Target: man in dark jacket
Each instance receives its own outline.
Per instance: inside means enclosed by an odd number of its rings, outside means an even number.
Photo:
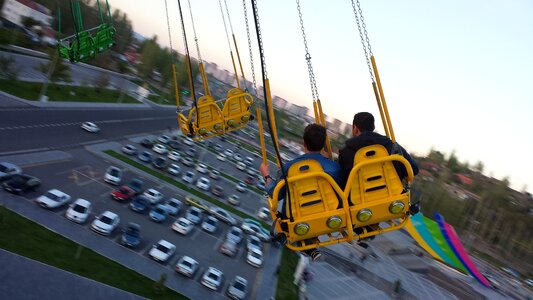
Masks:
[[[360,149],[367,146],[379,144],[384,146],[387,150],[389,154],[396,153],[403,155],[410,164],[413,170],[414,175],[417,175],[419,171],[417,164],[405,149],[397,144],[395,148],[390,138],[374,132],[375,127],[373,115],[367,112],[361,112],[354,115],[352,133],[353,137],[347,140],[343,149],[340,150],[339,155],[339,163],[342,169],[345,179],[347,179],[354,165],[354,157],[356,152]],[[395,164],[396,170],[401,180],[402,179],[407,176],[407,172],[402,164]]]

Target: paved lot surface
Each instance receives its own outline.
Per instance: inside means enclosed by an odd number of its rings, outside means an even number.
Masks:
[[[131,300],[147,299],[136,295],[77,275],[15,254],[4,250],[0,249],[0,265],[2,265],[2,272],[0,272],[0,298],[3,299],[75,299],[83,300],[104,299]]]

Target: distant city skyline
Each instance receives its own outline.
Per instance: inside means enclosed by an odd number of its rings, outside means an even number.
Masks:
[[[527,184],[529,192],[533,191],[530,170],[532,166],[527,149],[533,148],[533,142],[527,138],[533,121],[529,114],[533,109],[533,97],[529,89],[533,75],[533,3],[525,0],[502,2],[477,0],[465,2],[457,0],[442,2],[379,0],[381,1],[360,1],[371,44],[378,64],[387,102],[398,141],[412,152],[425,156],[433,148],[448,155],[454,151],[461,162],[468,161],[471,165],[481,160],[485,166],[485,174],[501,179],[508,176],[514,189],[521,190]],[[348,123],[357,111],[369,111],[377,117],[377,129],[381,125],[350,1],[336,1],[326,4],[316,1],[301,1],[302,14],[320,97],[326,114]],[[310,107],[312,102],[301,30],[295,1],[270,0],[258,2],[267,69],[273,93],[295,104]],[[232,70],[219,2],[212,0],[191,1],[199,45],[203,59]],[[164,0],[153,1],[149,4],[139,4],[124,0],[111,0],[110,5],[127,13],[132,20],[134,30],[147,37],[157,35],[161,44],[169,46]],[[251,77],[242,1],[226,0],[247,76]],[[183,44],[177,2],[168,0],[173,47],[183,54]],[[197,57],[187,2],[181,1],[192,56]],[[260,68],[255,36],[252,31],[252,44],[256,77],[260,78]],[[252,5],[247,0],[248,21],[253,31]],[[510,147],[513,154],[507,155]]]

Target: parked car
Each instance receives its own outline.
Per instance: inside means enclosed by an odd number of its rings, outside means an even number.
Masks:
[[[196,171],[200,173],[205,174],[208,172],[208,169],[206,165],[201,163],[196,166]]]
[[[260,239],[257,236],[253,235],[249,235],[247,241],[247,249],[249,252],[251,248],[256,248],[260,250],[264,249],[263,248],[263,244]]]
[[[238,244],[234,241],[230,239],[226,239],[220,246],[219,251],[224,254],[228,256],[233,257],[235,256],[238,250]]]
[[[163,199],[163,195],[158,191],[154,189],[147,189],[143,194],[143,196],[147,198],[152,205],[157,204]]]
[[[195,148],[189,148],[186,152],[185,154],[188,156],[192,158],[196,158],[197,156],[197,152]]]
[[[183,142],[185,145],[192,146],[194,145],[194,141],[191,138],[187,137],[186,137]]]
[[[227,224],[231,225],[233,226],[237,224],[237,220],[231,216],[228,212],[221,208],[217,207],[212,207],[214,208],[210,208],[208,212],[212,215],[219,219]]]
[[[217,185],[216,185],[211,189],[211,193],[216,196],[219,197],[223,197],[223,188],[221,186]]]
[[[139,195],[132,200],[130,204],[130,209],[136,212],[141,213],[145,212],[150,206],[150,202],[149,199],[142,195]]]
[[[221,153],[217,155],[216,159],[223,162],[226,161],[226,156],[222,153]]]
[[[247,184],[251,184],[250,185],[254,183],[255,179],[255,178],[251,176],[247,176],[245,180],[243,181]]]
[[[220,172],[217,170],[212,169],[209,174],[210,178],[215,179],[213,180],[218,180],[220,177]]]
[[[247,280],[239,276],[236,276],[231,283],[228,288],[226,292],[226,294],[230,299],[239,300],[243,300],[246,298],[247,292],[247,288],[248,284]]]
[[[193,196],[189,195],[188,195],[186,196],[185,197],[185,203],[190,206],[194,206],[202,210],[210,211],[209,210],[209,206],[207,205],[201,200]]]
[[[179,141],[175,140],[172,140],[168,142],[168,146],[169,146],[174,149],[180,149],[181,147],[181,145]]]
[[[149,256],[154,260],[158,262],[166,262],[174,253],[176,249],[176,246],[169,242],[165,240],[160,240],[156,245],[155,243],[149,253]]]
[[[236,186],[237,191],[242,192],[242,193],[246,192],[247,188],[247,185],[245,183],[241,182],[239,182]]]
[[[112,199],[113,199],[120,202],[125,202],[131,200],[136,194],[136,192],[128,186],[126,185],[122,185],[118,190],[114,190],[111,194]]]
[[[239,153],[235,153],[233,157],[234,160],[240,162],[242,161],[242,157]]]
[[[164,145],[160,144],[155,144],[152,148],[153,151],[161,155],[166,155],[168,152],[167,148]]]
[[[223,277],[223,273],[219,270],[213,267],[209,267],[207,271],[204,274],[201,281],[202,284],[210,289],[214,290],[218,290],[222,283]]]
[[[265,207],[260,207],[257,213],[258,218],[265,221],[268,220],[270,220],[271,216],[269,208]]]
[[[180,166],[179,166],[175,164],[172,164],[168,167],[167,172],[170,174],[174,176],[178,175],[181,171],[181,170]]]
[[[181,208],[183,205],[181,201],[177,199],[173,198],[171,198],[164,204],[169,215],[177,215],[181,209]]]
[[[202,210],[199,209],[199,208],[192,206],[187,210],[185,218],[186,217],[189,220],[195,224],[199,224],[201,222],[202,218]]]
[[[254,162],[254,159],[252,157],[248,156],[244,159],[244,163],[248,166],[252,166]]]
[[[16,174],[20,174],[22,171],[22,169],[18,166],[14,164],[7,162],[0,162],[0,181],[6,178],[10,175]]]
[[[141,145],[146,148],[152,148],[154,144],[154,141],[153,141],[149,139],[144,139],[141,141]]]
[[[181,217],[173,223],[171,228],[175,231],[181,234],[186,235],[190,232],[191,232],[194,227],[194,223],[193,223],[189,220],[187,218]]]
[[[137,148],[134,146],[130,144],[128,144],[122,147],[122,152],[128,155],[130,155],[132,156],[137,154]]]
[[[242,162],[238,162],[236,165],[236,167],[237,169],[242,171],[246,170],[246,165]]]
[[[208,216],[202,223],[201,227],[203,227],[201,228],[207,232],[212,233],[214,233],[215,232],[218,226],[218,221],[216,218],[212,216]]]
[[[227,157],[233,157],[234,154],[232,150],[230,149],[226,149],[223,154]]]
[[[147,151],[143,151],[142,153],[138,155],[138,159],[144,162],[146,162],[148,163],[152,161],[152,153],[151,153]]]
[[[163,135],[159,137],[158,140],[161,143],[166,144],[170,141],[170,137],[166,135]]]
[[[40,206],[48,209],[52,209],[60,207],[66,204],[71,200],[71,196],[61,191],[56,189],[53,189],[48,191],[44,194],[36,199],[36,203],[40,205]]]
[[[271,237],[269,231],[262,227],[262,225],[258,222],[252,219],[244,219],[242,224],[241,227],[247,234],[251,234],[255,235],[264,242],[270,241]]]
[[[142,193],[143,189],[144,182],[141,180],[137,178],[135,178],[131,180],[131,181],[128,185],[129,188],[133,190],[136,194],[138,194]]]
[[[263,255],[262,251],[256,248],[252,248],[248,250],[247,259],[246,258],[247,263],[253,266],[258,268],[262,266],[263,264]]]
[[[161,169],[165,168],[167,164],[166,163],[166,159],[162,157],[158,157],[153,161],[152,165],[157,169]]]
[[[243,232],[239,227],[233,226],[229,229],[229,230],[226,235],[226,239],[232,240],[233,241],[237,244],[240,244],[241,240],[242,241],[244,233]]]
[[[177,262],[175,268],[176,272],[177,272],[186,276],[190,278],[194,277],[194,275],[198,269],[199,267],[199,263],[195,260],[192,258],[188,256],[182,256]]]
[[[265,182],[263,179],[261,179],[256,183],[256,187],[262,191],[264,191],[266,187]]]
[[[140,228],[142,228],[138,224],[130,222],[128,224],[121,237],[121,244],[128,247],[135,247],[139,245],[141,241]]]
[[[210,187],[210,183],[209,179],[205,178],[206,177],[201,177],[197,182],[196,186],[200,189],[206,191],[208,191]]]
[[[152,220],[160,223],[165,221],[167,217],[168,213],[165,206],[162,204],[158,204],[150,211],[149,215]]]
[[[224,149],[223,148],[220,144],[216,144],[214,147],[214,149],[217,151],[215,152],[220,152]]]
[[[25,192],[31,191],[35,191],[41,184],[40,180],[37,178],[29,175],[23,174],[12,174],[4,177],[4,181],[2,185],[5,190],[11,193],[17,194],[21,194]]]
[[[246,171],[247,174],[253,178],[262,177],[261,175],[260,177],[256,169],[251,168],[247,168]]]
[[[229,203],[236,206],[240,205],[240,197],[234,194],[233,194],[228,197],[228,203]]]
[[[188,157],[184,157],[182,160],[182,162],[185,166],[189,166],[190,167],[194,165],[194,160],[193,162],[192,158]]]
[[[91,229],[96,232],[103,235],[110,235],[113,231],[118,225],[120,221],[120,219],[118,215],[110,211],[105,211],[105,212],[96,217],[94,221],[92,222]]]
[[[187,171],[182,177],[182,179],[184,182],[191,183],[194,181],[195,173],[191,171]]]
[[[119,168],[112,166],[110,166],[106,171],[106,172],[104,176],[104,181],[111,184],[116,185],[120,184],[120,183],[122,179],[122,172]]]
[[[81,128],[87,131],[92,133],[96,133],[100,131],[99,127],[94,123],[90,122],[83,122],[81,126]]]
[[[84,223],[88,218],[90,214],[92,209],[92,205],[89,201],[84,199],[79,198],[71,204],[70,205],[65,214],[66,218],[74,222],[79,223]]]
[[[168,155],[168,158],[171,160],[178,162],[181,160],[181,154],[179,152],[175,151],[171,151]]]

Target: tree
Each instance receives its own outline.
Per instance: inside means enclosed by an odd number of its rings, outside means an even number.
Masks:
[[[461,169],[460,164],[455,153],[455,150],[453,150],[448,159],[446,163],[448,168],[453,172],[456,173],[461,172]]]
[[[484,165],[482,161],[479,161],[473,166],[474,170],[475,170],[481,173],[483,173],[484,169]]]
[[[434,161],[440,164],[443,163],[444,163],[445,159],[444,155],[442,152],[435,150],[432,148],[429,153],[428,158],[429,158]]]
[[[102,89],[104,89],[108,86],[110,82],[110,77],[105,74],[101,73],[94,81],[94,86],[96,87],[96,91],[98,92]]]
[[[138,69],[140,76],[146,78],[151,78],[152,73],[156,65],[157,56],[160,52],[159,44],[158,46],[157,41],[157,34],[150,39],[145,41],[142,46],[141,50],[140,59],[140,63]]]
[[[58,58],[58,53],[56,49],[50,48],[48,52],[49,61],[38,65],[35,69],[39,71],[44,74],[47,79],[55,83],[60,81],[67,82],[72,82],[70,71],[70,67],[71,66],[64,64],[63,60]]]
[[[19,70],[15,68],[14,64],[14,60],[13,58],[9,56],[5,56],[1,55],[0,58],[0,78],[2,78],[13,81],[18,79],[17,78],[19,73]]]

